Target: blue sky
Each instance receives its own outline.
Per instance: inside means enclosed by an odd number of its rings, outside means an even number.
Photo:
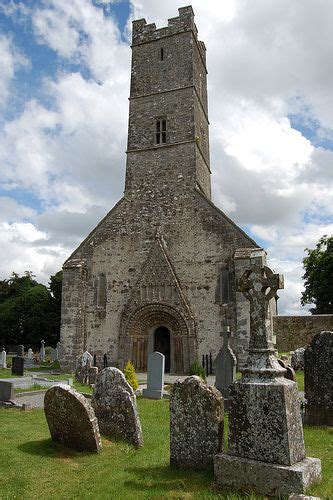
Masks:
[[[143,17],[160,27],[177,14],[177,8],[189,2],[183,1],[138,0],[105,2],[88,0],[4,0],[0,6],[0,238],[4,257],[0,264],[0,277],[7,277],[14,270],[20,273],[29,268],[44,282],[61,267],[62,263],[83,238],[122,195],[124,178],[130,68],[130,20]],[[256,0],[254,4],[237,0],[192,1],[200,36],[207,46],[209,78],[210,127],[213,201],[268,251],[270,266],[285,274],[286,288],[280,299],[280,312],[307,314],[307,309],[300,306],[303,248],[314,246],[321,235],[333,233],[333,189],[332,185],[333,133],[333,73],[328,63],[332,58],[333,36],[332,31],[333,5],[323,0],[295,1]]]

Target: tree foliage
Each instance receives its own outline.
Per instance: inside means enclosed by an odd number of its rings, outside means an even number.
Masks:
[[[305,272],[303,278],[304,280],[305,290],[302,295],[301,300],[302,305],[309,304],[313,304],[316,306],[310,310],[312,314],[333,314],[333,236],[328,236],[324,235],[318,242],[315,249],[306,249],[307,255],[303,260],[303,265]]]
[[[0,342],[1,346],[22,344],[26,346],[39,346],[42,339],[49,345],[55,345],[59,339],[60,333],[61,280],[62,276],[60,272],[50,278],[50,290],[44,285],[37,282],[34,275],[30,271],[26,271],[22,277],[13,272],[10,278],[0,281]]]

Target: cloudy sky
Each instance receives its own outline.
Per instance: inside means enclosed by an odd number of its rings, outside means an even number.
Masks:
[[[46,283],[50,274],[58,271],[69,254],[122,195],[124,181],[130,68],[130,36],[132,19],[144,17],[159,27],[166,25],[167,19],[178,14],[177,8],[189,4],[181,0],[21,0],[0,0],[0,278],[7,278],[13,270],[20,273],[31,269],[38,279]],[[300,306],[302,263],[305,247],[313,247],[321,235],[333,233],[333,1],[327,0],[192,0],[200,38],[205,41],[208,53],[211,154],[213,201],[267,250],[271,267],[285,275],[285,290],[280,293],[280,314],[307,314],[307,309]]]

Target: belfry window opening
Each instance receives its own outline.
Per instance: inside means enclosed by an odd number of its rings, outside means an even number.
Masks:
[[[162,144],[166,144],[166,140],[167,126],[166,119],[158,119],[156,122],[156,126],[155,141],[157,145]]]

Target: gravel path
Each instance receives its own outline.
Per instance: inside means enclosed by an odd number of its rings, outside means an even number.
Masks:
[[[16,402],[21,405],[21,404],[25,404],[27,408],[27,409],[36,408],[43,408],[44,406],[44,396],[46,391],[42,391],[44,392],[33,393],[35,392],[29,393],[31,394],[25,393],[21,395],[16,393]]]

